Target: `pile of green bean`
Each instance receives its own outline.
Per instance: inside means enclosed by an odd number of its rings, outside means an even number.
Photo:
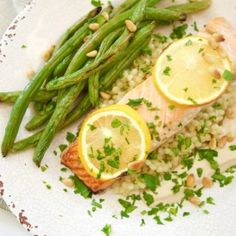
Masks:
[[[5,132],[5,134],[2,144],[2,153],[4,157],[10,152],[17,152],[35,146],[33,161],[39,166],[45,154],[57,131],[76,121],[90,110],[98,105],[100,91],[105,91],[111,88],[113,84],[122,72],[129,67],[138,56],[142,53],[142,49],[149,43],[150,37],[155,27],[160,23],[171,23],[174,21],[182,21],[186,19],[186,14],[197,12],[207,8],[210,4],[210,0],[191,1],[185,4],[174,5],[166,8],[160,8],[154,7],[162,0],[127,0],[117,8],[115,10],[111,5],[104,9],[99,7],[93,10],[67,30],[56,45],[53,55],[40,71],[35,75],[33,79],[23,91],[9,92],[0,93],[0,101],[14,104],[12,110]],[[42,127],[44,127],[31,136],[15,143],[16,138],[23,118],[30,103],[34,103],[35,114],[27,124],[25,128],[30,131],[37,130]],[[129,19],[137,28],[133,31],[124,23]],[[96,26],[96,30],[92,29],[91,25]]]

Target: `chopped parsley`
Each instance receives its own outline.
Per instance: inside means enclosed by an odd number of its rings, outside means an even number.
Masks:
[[[222,73],[224,74],[222,75],[225,80],[228,81],[232,81],[233,80],[233,76],[232,72],[228,71],[230,70],[226,70]]]
[[[186,34],[186,29],[187,31],[188,25],[186,24],[181,25],[176,27],[175,26],[171,34],[170,35],[171,39],[179,39],[183,38]]]
[[[189,216],[190,214],[190,212],[184,212],[183,215],[183,217]]]
[[[44,172],[48,169],[48,165],[46,164],[43,166],[41,166],[41,171]]]
[[[230,148],[229,149],[232,151],[236,151],[236,145],[232,145],[228,147]]]
[[[197,103],[193,98],[189,97],[187,99],[191,102],[193,103],[191,104],[197,105]]]
[[[220,187],[223,187],[231,183],[234,177],[230,175],[229,176],[225,175],[222,174],[222,172],[221,174],[219,170],[215,170],[217,171],[212,175],[212,179],[216,182],[217,181],[219,183]]]
[[[133,212],[133,211],[138,207],[134,205],[135,203],[135,201],[131,202],[128,201],[123,199],[118,199],[118,201],[120,204],[120,205],[125,209],[121,211],[121,217],[129,218],[129,214]]]
[[[191,46],[193,44],[192,40],[188,40],[185,44],[185,46]]]
[[[161,43],[163,44],[168,42],[168,37],[159,33],[154,35],[157,40]]]
[[[129,102],[126,104],[128,105],[132,107],[132,108],[136,108],[142,104],[143,100],[143,98],[139,98],[137,99],[129,99]]]
[[[171,55],[167,55],[167,59],[168,61],[172,61],[173,60]]]
[[[70,178],[73,180],[75,188],[74,193],[76,194],[80,194],[82,196],[86,199],[91,197],[92,195],[92,193],[86,185],[75,175],[74,176],[70,176]]]
[[[154,197],[150,194],[146,192],[144,192],[143,195],[143,197],[148,207],[149,206],[154,202]]]
[[[218,158],[218,152],[214,150],[210,149],[198,149],[197,151],[199,155],[200,160],[204,160],[208,161],[208,162],[213,170],[217,170],[219,167],[219,166],[216,160],[215,159],[217,156]]]
[[[168,106],[169,110],[173,110],[177,107],[176,106],[172,104]]]
[[[215,205],[214,199],[211,197],[209,197],[206,199],[206,203],[211,205]]]
[[[197,174],[199,178],[201,178],[203,173],[203,169],[201,168],[197,168]]]
[[[69,132],[67,132],[66,139],[69,143],[71,143],[75,141],[76,137],[73,133]]]
[[[20,47],[24,49],[28,47],[26,45],[22,45],[22,46]]]
[[[91,0],[91,4],[96,7],[101,7],[103,5],[101,1],[99,0]]]
[[[107,224],[102,228],[101,233],[102,231],[105,235],[106,236],[110,236],[112,231],[112,229],[111,224]]]
[[[154,140],[159,141],[160,140],[159,133],[158,133],[156,125],[152,122],[148,122],[150,123],[147,123],[147,125],[149,129],[151,135],[151,139]]]
[[[198,25],[197,27],[197,22],[195,20],[192,26],[193,28],[196,32],[199,32]]]
[[[120,128],[120,134],[123,135],[126,130],[128,132],[130,128],[128,123],[124,123],[120,121],[120,120],[116,118],[117,119],[114,119],[111,123],[111,127],[114,128]]]
[[[90,124],[88,124],[90,130],[92,131],[96,130],[96,127],[94,125]]]
[[[142,174],[141,174],[140,177],[141,180],[145,183],[147,188],[154,192],[155,192],[158,186],[160,186],[160,182],[159,175]]]
[[[200,48],[198,52],[201,53],[204,51],[204,48]]]
[[[164,75],[169,76],[170,76],[171,69],[168,65],[164,70],[163,73]]]
[[[60,143],[59,148],[62,153],[67,147],[67,145],[65,144],[61,144]]]

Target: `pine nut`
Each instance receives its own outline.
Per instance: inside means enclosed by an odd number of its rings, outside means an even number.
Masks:
[[[216,138],[214,137],[212,137],[209,143],[209,147],[213,149],[215,149],[217,145]]]
[[[88,58],[89,57],[92,58],[96,57],[96,56],[98,52],[97,50],[94,50],[86,54]]]
[[[51,57],[55,48],[54,44],[53,46],[52,46],[45,52],[44,53],[42,57],[45,62],[47,62]]]
[[[89,38],[88,34],[87,37],[86,35],[83,39],[83,42],[86,42]]]
[[[104,20],[108,21],[110,17],[108,13],[105,11],[102,13],[102,16],[106,19]]]
[[[226,114],[225,114],[228,119],[233,119],[234,117],[234,112],[232,108],[228,108],[226,111]]]
[[[217,147],[218,146],[220,148],[224,148],[227,142],[227,136],[225,136],[221,137],[218,141]]]
[[[70,188],[72,188],[74,185],[74,183],[72,179],[68,178],[64,179],[63,178],[62,182],[64,185]]]
[[[93,23],[89,24],[89,29],[93,31],[95,31],[99,29],[100,25],[97,23]]]
[[[192,197],[188,199],[190,203],[192,203],[194,205],[199,206],[201,202],[199,198],[195,196]]]
[[[187,178],[186,182],[186,186],[192,188],[190,187],[194,187],[195,183],[195,176],[192,174],[190,174]]]
[[[204,177],[202,180],[202,184],[205,188],[209,188],[213,186],[213,181],[207,177]]]
[[[235,140],[235,136],[231,133],[230,132],[227,136],[227,142],[233,142]]]
[[[208,53],[203,53],[202,55],[205,61],[209,64],[215,64],[217,60],[216,59],[214,56]]]
[[[137,26],[130,20],[126,20],[125,23],[128,30],[133,33],[136,32],[137,28]]]
[[[216,40],[212,37],[209,38],[209,43],[211,47],[215,50],[219,48],[219,44],[220,43],[216,42]]]
[[[33,69],[29,69],[31,70],[28,70],[26,74],[28,79],[31,80],[35,75],[35,71]]]
[[[225,41],[225,39],[223,35],[221,34],[216,33],[214,34],[213,35],[213,36],[216,42],[221,42]]]
[[[100,92],[100,96],[105,100],[109,100],[111,97],[111,95],[107,93],[103,92]]]

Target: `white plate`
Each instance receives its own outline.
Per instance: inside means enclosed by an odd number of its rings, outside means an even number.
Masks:
[[[100,229],[106,224],[112,224],[113,235],[186,235],[233,235],[236,231],[235,221],[236,217],[236,182],[226,188],[220,189],[216,187],[210,190],[211,195],[216,199],[217,205],[210,210],[212,214],[205,216],[200,211],[194,209],[190,217],[186,219],[181,217],[177,218],[173,223],[158,227],[151,219],[146,220],[146,227],[140,227],[140,216],[138,212],[126,220],[115,220],[112,215],[121,211],[115,196],[108,193],[99,197],[106,198],[103,209],[96,212],[92,218],[87,214],[87,210],[91,208],[90,203],[72,192],[67,193],[63,192],[64,186],[58,181],[58,177],[63,174],[60,171],[59,157],[55,157],[52,153],[64,140],[67,129],[58,134],[44,159],[43,163],[47,163],[49,167],[47,171],[43,173],[31,162],[32,150],[14,155],[9,155],[7,159],[0,158],[0,179],[3,184],[0,191],[3,193],[3,197],[15,215],[32,234],[39,235],[86,235],[101,235]],[[0,60],[0,72],[1,76],[0,91],[22,89],[28,82],[25,75],[29,67],[36,70],[42,65],[41,56],[42,52],[46,50],[49,45],[53,44],[67,27],[90,9],[90,0],[37,0],[27,7],[13,23],[6,33],[1,43]],[[213,6],[208,10],[190,18],[191,21],[197,20],[202,25],[214,16],[224,16],[236,26],[235,20],[236,12],[236,0],[213,0]],[[0,104],[0,143],[2,140],[3,132],[12,107]],[[27,134],[22,128],[17,138],[23,138]],[[47,181],[52,187],[51,191],[46,188],[42,181]],[[29,118],[31,112],[27,111],[24,122]],[[26,45],[27,49],[22,49],[20,45]],[[70,130],[76,130],[74,125]]]

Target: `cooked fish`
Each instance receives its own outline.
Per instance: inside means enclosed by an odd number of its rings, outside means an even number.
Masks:
[[[155,124],[152,128],[157,127],[157,130],[153,130],[153,137],[151,151],[157,148],[169,138],[178,132],[193,119],[204,106],[200,107],[187,107],[175,106],[175,109],[169,109],[172,105],[162,94],[157,91],[153,83],[151,75],[147,80],[126,94],[119,104],[127,104],[131,98],[132,99],[144,98],[151,103],[151,109],[144,105],[138,107],[137,111],[140,115],[149,125]],[[115,180],[106,181],[102,181],[89,175],[83,166],[80,162],[78,154],[78,146],[76,141],[63,153],[61,162],[69,168],[94,192],[104,189],[113,184]],[[203,33],[206,35],[211,34],[217,34],[221,36],[222,42],[219,42],[229,55],[236,70],[236,31],[223,17],[217,17],[208,23]]]

